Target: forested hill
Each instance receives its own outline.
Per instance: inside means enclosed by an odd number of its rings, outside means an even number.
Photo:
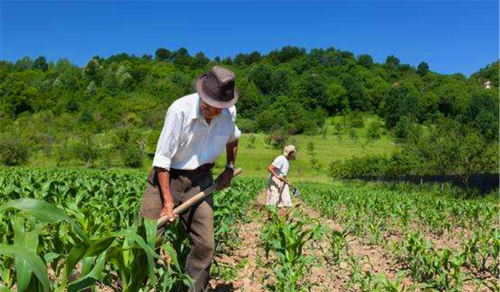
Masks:
[[[314,49],[310,51],[295,47],[285,47],[265,55],[256,52],[223,59],[217,57],[210,61],[202,52],[191,56],[184,48],[173,51],[161,48],[153,55],[135,56],[120,54],[107,58],[93,57],[82,69],[65,59],[49,64],[43,56],[36,59],[24,58],[14,63],[0,61],[0,141],[17,140],[35,147],[67,141],[75,137],[84,137],[109,131],[161,129],[166,110],[172,101],[194,91],[194,79],[215,64],[222,64],[232,69],[237,75],[237,85],[241,94],[238,104],[238,125],[246,132],[262,132],[283,131],[289,134],[315,134],[320,130],[326,117],[356,112],[368,112],[380,116],[389,130],[403,123],[432,124],[444,119],[452,120],[475,129],[490,141],[498,139],[499,61],[487,66],[469,77],[460,74],[444,75],[432,72],[432,64],[422,63],[416,68],[403,63],[395,56],[389,56],[384,63],[375,63],[370,55],[356,56],[351,52],[332,49]],[[489,80],[492,88],[487,90],[484,85]]]

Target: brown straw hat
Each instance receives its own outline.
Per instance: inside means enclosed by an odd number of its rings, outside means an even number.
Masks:
[[[211,106],[218,108],[228,108],[232,106],[237,102],[239,94],[235,86],[235,74],[229,69],[219,66],[214,66],[209,72],[201,75],[197,80],[196,87],[198,94],[202,100]]]

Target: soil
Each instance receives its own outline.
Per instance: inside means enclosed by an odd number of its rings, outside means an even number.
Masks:
[[[269,290],[268,286],[272,285],[275,281],[273,269],[275,260],[272,256],[266,259],[260,238],[260,231],[266,219],[264,217],[265,193],[261,192],[258,196],[249,213],[250,222],[239,224],[241,243],[230,257],[223,255],[217,255],[216,260],[239,268],[233,280],[228,282],[213,278],[210,283],[211,291],[221,291],[253,292]],[[326,238],[318,242],[308,244],[304,251],[304,255],[312,255],[316,258],[301,283],[316,283],[309,289],[314,292],[325,291],[356,291],[356,287],[353,288],[349,286],[351,267],[348,262],[344,261],[337,265],[329,263],[324,254],[328,249],[328,243]],[[402,268],[391,253],[389,247],[392,242],[397,242],[401,240],[401,234],[385,234],[387,247],[373,245],[355,236],[348,235],[348,252],[358,258],[363,272],[368,272],[374,275],[385,275],[388,279],[393,280]],[[432,241],[436,248],[446,247],[453,249],[459,249],[461,240],[468,232],[456,232],[460,230],[453,230],[440,236],[434,235],[426,232],[426,237]],[[327,226],[334,230],[342,231],[344,227],[333,220],[322,217],[320,213],[314,210],[303,202],[295,198],[296,202],[294,208],[306,213],[312,218],[317,219],[322,226]],[[415,291],[422,291],[422,285],[413,282],[410,276],[400,276],[399,280],[408,289],[412,286],[416,287]],[[473,283],[469,282],[464,284],[462,291],[489,291],[485,286],[479,287]]]

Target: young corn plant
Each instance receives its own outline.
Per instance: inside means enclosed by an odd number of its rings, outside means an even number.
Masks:
[[[303,284],[299,283],[306,273],[308,268],[315,259],[313,256],[304,256],[303,249],[306,244],[320,228],[319,224],[312,224],[312,226],[307,226],[310,222],[303,220],[293,220],[288,212],[283,216],[279,216],[276,210],[273,208],[268,210],[270,219],[263,227],[261,234],[261,239],[264,245],[267,258],[272,249],[278,257],[278,264],[275,268],[276,276],[278,281],[274,288],[278,291],[288,291],[292,292],[299,291],[308,291],[310,284]]]
[[[335,265],[339,265],[342,260],[348,253],[348,239],[349,231],[345,230],[341,231],[333,230],[330,235],[329,240],[329,249],[325,256],[326,261]]]

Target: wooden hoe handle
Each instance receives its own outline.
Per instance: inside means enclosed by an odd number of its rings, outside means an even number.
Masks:
[[[216,190],[218,186],[218,183],[214,183],[209,187],[201,192],[197,194],[174,209],[173,212],[176,215],[183,213],[183,212],[202,200]],[[167,216],[162,216],[164,217],[159,218],[157,222],[157,229],[161,228],[164,224],[165,225],[167,221]],[[242,170],[243,169],[239,168],[235,170],[233,174],[233,178],[237,176],[242,173]]]

